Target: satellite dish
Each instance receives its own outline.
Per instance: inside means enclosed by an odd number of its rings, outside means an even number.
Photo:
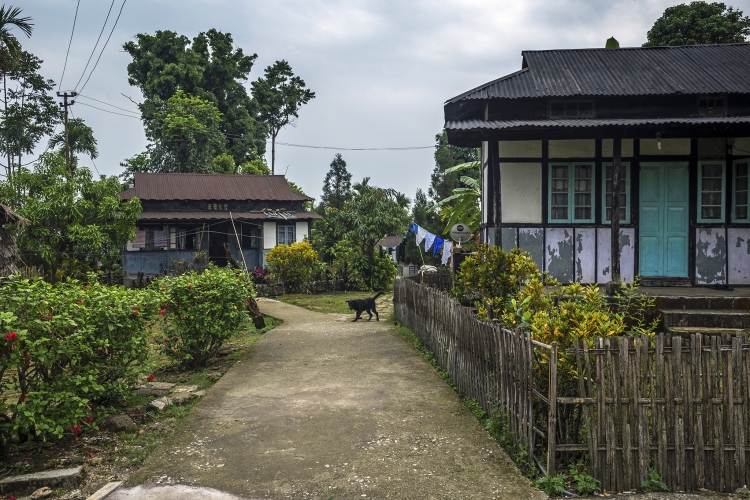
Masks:
[[[451,227],[449,235],[454,241],[459,243],[468,241],[471,236],[471,231],[468,225],[461,223],[457,223]]]

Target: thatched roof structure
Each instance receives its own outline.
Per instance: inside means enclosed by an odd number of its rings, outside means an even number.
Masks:
[[[15,265],[18,255],[16,244],[16,238],[15,229],[20,226],[24,226],[28,221],[14,212],[7,206],[0,204],[0,276],[8,276],[18,271]],[[12,224],[12,227],[5,227]]]

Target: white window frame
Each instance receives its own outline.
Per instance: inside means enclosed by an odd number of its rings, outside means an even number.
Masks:
[[[622,162],[621,164],[624,177],[619,181],[625,185],[625,207],[620,207],[621,209],[625,208],[625,217],[620,219],[620,223],[626,224],[630,224],[631,202],[631,187],[630,166],[630,162]],[[613,162],[606,162],[602,164],[602,223],[611,223],[611,219],[607,215],[607,197],[608,193],[607,188],[607,169],[613,166]]]
[[[750,197],[750,158],[746,158],[733,161],[732,172],[732,200],[731,223],[750,223],[750,199],[747,200],[746,207],[747,205],[746,215],[743,219],[736,216],[737,198],[738,183],[737,178],[737,168],[739,164],[746,164],[748,169],[748,174],[745,179],[744,190],[748,193],[748,197]]]
[[[722,161],[698,161],[698,189],[697,212],[697,223],[710,223],[719,224],[724,223],[726,211],[726,162]],[[704,165],[714,165],[720,163],[722,172],[721,181],[721,210],[720,217],[716,219],[702,218],[703,198],[703,169]]]

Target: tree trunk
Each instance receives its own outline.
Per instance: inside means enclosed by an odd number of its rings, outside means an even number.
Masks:
[[[279,132],[274,132],[276,133],[272,133],[272,175],[275,175],[275,140],[278,133]]]

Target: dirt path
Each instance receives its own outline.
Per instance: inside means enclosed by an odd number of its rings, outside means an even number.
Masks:
[[[191,492],[191,498],[231,498],[218,492],[249,498],[277,498],[344,499],[359,498],[446,499],[537,499],[545,496],[531,486],[432,368],[416,351],[399,338],[385,321],[350,323],[350,316],[319,314],[275,301],[261,301],[262,312],[285,320],[283,325],[266,334],[245,357],[214,386],[179,427],[173,438],[152,453],[142,470],[128,482],[142,485],[138,490],[122,491],[109,498],[179,498],[186,493],[185,485],[219,489]]]

